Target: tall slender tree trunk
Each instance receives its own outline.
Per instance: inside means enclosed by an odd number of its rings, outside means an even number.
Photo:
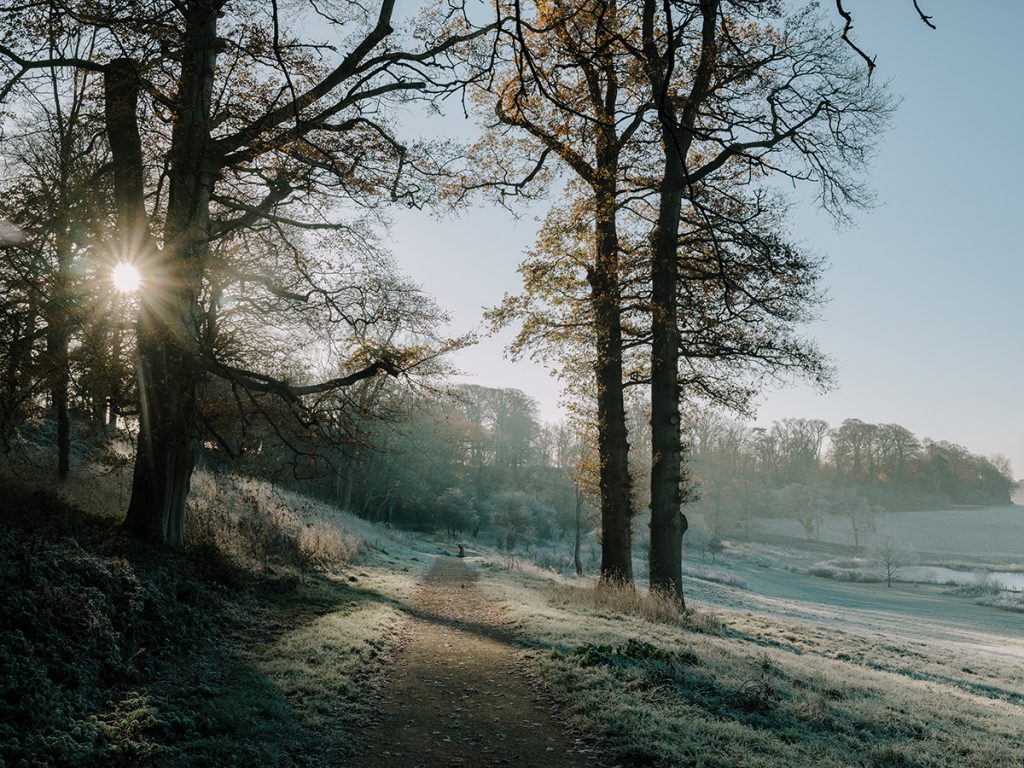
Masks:
[[[679,271],[677,253],[677,243],[684,178],[682,157],[667,146],[661,188],[659,214],[652,243],[651,451],[649,579],[651,587],[684,601],[681,580],[682,538],[688,525],[681,508],[682,454],[680,416],[678,300]]]
[[[69,331],[68,304],[69,273],[71,261],[71,248],[65,201],[60,200],[56,223],[56,258],[57,264],[53,294],[50,298],[46,320],[48,325],[46,340],[51,402],[57,430],[56,441],[59,480],[66,480],[70,471],[69,360]],[[62,172],[66,172],[68,163],[65,152],[62,156]],[[63,178],[59,185],[61,191],[66,189],[67,181]]]
[[[575,495],[575,524],[574,547],[574,563],[575,571],[578,576],[582,576],[584,573],[581,557],[582,523],[583,505],[583,492],[577,487]]]
[[[344,448],[334,475],[334,499],[337,507],[351,512],[356,465],[359,459],[359,449],[357,445],[352,445],[350,449]]]
[[[602,524],[602,551],[601,580],[632,582],[631,481],[628,470],[628,446],[623,391],[623,352],[619,274],[619,245],[615,215],[617,202],[613,187],[605,187],[596,193],[595,262],[589,273],[596,337],[596,369],[599,472]]]
[[[60,480],[66,480],[70,470],[70,433],[68,356],[69,336],[66,325],[55,325],[47,332],[47,354],[52,368],[51,373],[50,392],[54,417],[57,429],[57,442],[58,476]]]
[[[652,281],[652,341],[651,358],[652,440],[649,575],[651,588],[672,594],[685,604],[682,588],[682,540],[689,524],[682,510],[681,484],[683,455],[680,416],[681,393],[678,378],[680,350],[678,293],[680,280],[677,253],[682,201],[688,190],[687,157],[694,139],[694,128],[698,111],[707,95],[716,58],[716,25],[719,0],[701,0],[702,49],[690,90],[680,114],[668,97],[671,83],[667,82],[676,63],[675,32],[669,18],[665,53],[658,53],[654,41],[655,1],[646,0],[643,13],[644,47],[648,61],[652,93],[658,109],[664,163],[659,192],[659,214],[652,237],[651,273]]]
[[[69,309],[70,274],[72,258],[70,207],[67,197],[73,161],[72,157],[73,125],[66,121],[63,113],[58,112],[59,150],[59,180],[57,186],[56,216],[54,221],[56,270],[47,316],[48,329],[46,338],[47,354],[50,364],[50,392],[57,432],[58,478],[63,481],[67,479],[70,470],[69,359],[70,328]]]

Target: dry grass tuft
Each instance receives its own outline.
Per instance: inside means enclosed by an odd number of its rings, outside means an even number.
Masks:
[[[341,563],[350,563],[363,551],[363,542],[350,535],[343,535],[335,528],[324,522],[317,522],[303,526],[299,535],[299,552],[305,561],[317,567],[327,567]]]
[[[366,544],[362,537],[344,530],[339,513],[328,505],[276,488],[268,482],[230,475],[195,472],[189,502],[188,546],[198,549],[212,548],[248,568],[258,568],[270,563],[297,567],[310,566],[325,569],[340,567],[353,561],[365,548]]]
[[[711,635],[722,635],[725,629],[725,625],[719,615],[713,611],[688,609],[684,617],[684,627],[694,632]]]
[[[645,591],[624,583],[596,582],[584,586],[572,585],[560,585],[552,588],[550,592],[553,600],[567,609],[584,608],[601,613],[634,617],[653,623],[685,628],[703,634],[720,635],[724,631],[721,619],[713,612],[683,608],[672,595],[655,590]]]
[[[674,597],[654,590],[643,592],[631,585],[620,583],[599,582],[588,586],[561,586],[554,589],[554,597],[565,605],[570,606],[585,607],[599,611],[637,617],[655,623],[678,625],[683,622],[684,614],[682,607]]]
[[[810,575],[840,581],[872,583],[884,581],[885,577],[879,569],[872,567],[868,561],[862,558],[846,558],[817,562],[810,566],[806,572]]]

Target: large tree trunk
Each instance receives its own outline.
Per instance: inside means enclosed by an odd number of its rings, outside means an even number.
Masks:
[[[129,171],[122,170],[124,195],[117,194],[119,217],[123,215],[122,240],[145,250],[150,272],[144,275],[138,331],[138,368],[141,420],[132,491],[125,527],[133,533],[179,548],[184,543],[186,502],[195,461],[196,397],[201,377],[198,365],[199,292],[208,249],[209,211],[214,175],[209,153],[211,97],[218,42],[216,37],[217,3],[188,3],[185,18],[187,45],[181,52],[182,67],[170,151],[168,200],[162,249],[157,251],[147,236],[141,191],[142,179],[141,149],[135,110],[138,88],[133,66],[107,67],[107,118],[115,169],[119,166],[115,137]]]
[[[141,407],[140,431],[134,468],[131,498],[125,524],[126,529],[139,536],[178,547],[184,545],[186,501],[195,460],[194,435],[196,382],[191,358],[147,311],[139,322],[138,367]]]
[[[678,297],[679,272],[677,254],[677,242],[684,177],[681,157],[667,145],[660,197],[660,208],[652,243],[651,451],[649,580],[651,587],[683,601],[681,575],[682,541],[687,522],[681,510],[681,469],[682,457],[678,373],[679,358]]]
[[[144,270],[137,331],[137,369],[140,403],[140,423],[130,502],[124,525],[134,535],[180,547],[184,541],[184,507],[193,460],[191,411],[194,403],[194,388],[181,379],[183,356],[179,343],[168,326],[180,309],[172,304],[174,292],[166,250],[158,254],[149,234],[143,195],[143,159],[137,119],[138,79],[135,63],[123,58],[109,62],[105,76],[106,126],[113,159],[115,195],[121,258],[138,261]]]
[[[631,481],[628,470],[628,444],[623,393],[623,349],[621,323],[621,303],[619,277],[619,249],[615,213],[616,200],[613,189],[599,190],[596,196],[596,253],[594,266],[589,275],[595,326],[598,445],[600,462],[599,477],[602,523],[602,551],[601,580],[632,582],[631,499]]]

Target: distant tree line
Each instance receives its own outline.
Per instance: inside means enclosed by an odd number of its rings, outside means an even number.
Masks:
[[[594,432],[572,416],[554,425],[541,422],[536,401],[519,390],[466,385],[413,392],[386,378],[361,383],[350,390],[364,410],[347,405],[345,423],[335,422],[332,432],[320,427],[317,437],[259,435],[259,450],[240,460],[252,470],[316,493],[371,521],[493,544],[513,552],[544,542],[555,543],[567,551],[578,534],[585,544],[599,527],[599,476]],[[1008,460],[1001,456],[983,457],[950,442],[921,439],[902,426],[847,419],[835,428],[818,419],[788,418],[763,428],[731,419],[712,409],[689,413],[681,435],[690,459],[689,498],[683,510],[698,513],[703,522],[689,536],[692,545],[713,559],[718,539],[752,534],[761,518],[784,517],[799,521],[807,538],[815,538],[826,514],[847,517],[854,544],[874,529],[876,515],[884,511],[1009,504],[1015,486]],[[643,522],[649,506],[648,477],[651,439],[648,402],[633,397],[626,401],[627,428],[632,451],[634,537],[643,553],[650,534]],[[237,468],[240,463],[210,443],[205,460]],[[297,461],[293,452],[302,439],[311,440]]]
[[[854,540],[873,527],[874,514],[884,511],[1010,504],[1015,485],[1009,461],[1003,456],[982,457],[954,443],[919,438],[899,424],[873,424],[850,418],[835,428],[823,420],[792,418],[775,422],[768,428],[759,428],[731,420],[714,411],[693,415],[686,428],[692,450],[693,474],[700,491],[696,506],[719,536],[749,530],[758,517],[792,517],[800,521],[808,538],[814,537],[824,514],[848,515]]]

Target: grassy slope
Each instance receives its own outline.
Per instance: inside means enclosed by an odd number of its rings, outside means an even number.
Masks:
[[[352,736],[372,710],[372,693],[381,678],[389,648],[402,619],[401,603],[414,587],[420,563],[402,541],[347,516],[333,514],[330,522],[363,552],[356,561],[319,569],[267,566],[255,569],[210,547],[197,547],[178,557],[132,543],[116,532],[114,519],[88,515],[49,494],[4,487],[0,523],[0,766],[168,765],[333,765],[352,748]],[[318,529],[308,526],[296,529],[300,537]]]
[[[197,541],[187,554],[170,558],[120,537],[111,518],[89,517],[50,496],[3,490],[0,541],[0,765],[342,765],[363,723],[369,718],[412,591],[429,557],[415,551],[436,546],[401,538],[311,501],[249,481],[205,477],[197,485],[196,517],[217,540]],[[597,735],[612,758],[623,765],[953,767],[997,768],[1024,765],[1024,675],[1000,668],[997,658],[960,659],[939,645],[872,638],[758,613],[678,616],[668,607],[602,595],[521,563],[519,567],[485,566],[483,584],[520,625],[532,669],[556,697],[577,731]]]
[[[723,620],[701,615],[653,621],[621,613],[622,600],[605,601],[592,590],[562,586],[534,570],[483,566],[485,586],[521,627],[533,670],[552,692],[578,732],[598,734],[614,761],[628,765],[687,765],[733,767],[831,766],[1016,768],[1024,764],[1024,696],[1019,686],[1002,687],[999,669],[988,667],[982,677],[962,659],[963,668],[941,666],[924,643],[909,648],[887,643],[751,614],[734,614]]]

